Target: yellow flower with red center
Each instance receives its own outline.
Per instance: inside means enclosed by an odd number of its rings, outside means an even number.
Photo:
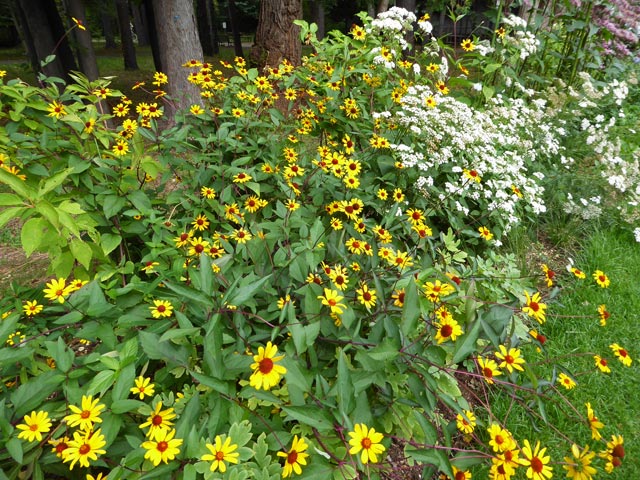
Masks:
[[[340,265],[336,265],[333,269],[331,269],[328,275],[333,283],[339,290],[343,291],[347,288],[349,281],[346,268]]]
[[[90,467],[90,461],[96,461],[99,455],[106,453],[103,448],[106,444],[105,438],[100,429],[93,431],[89,429],[74,432],[73,439],[68,442],[67,448],[62,451],[63,462],[71,461],[69,468],[72,470],[75,464],[79,463],[81,467]]]
[[[404,304],[405,296],[405,289],[396,289],[392,295],[392,299],[394,300],[393,305],[402,308]]]
[[[211,462],[210,471],[214,473],[217,469],[222,473],[226,473],[227,466],[225,462],[236,464],[238,463],[239,452],[236,452],[238,445],[232,443],[231,437],[227,437],[223,443],[220,435],[217,435],[213,444],[208,442],[205,446],[211,452],[202,456],[200,460]]]
[[[487,430],[490,436],[489,444],[495,453],[501,453],[515,449],[517,446],[512,434],[509,431],[498,424],[492,423]]]
[[[535,480],[542,480],[551,479],[553,468],[548,465],[550,461],[550,457],[545,455],[546,451],[546,448],[540,448],[540,441],[536,442],[535,448],[532,448],[528,440],[525,439],[521,452],[524,458],[521,459],[521,465],[528,467],[526,473],[528,479]]]
[[[322,304],[329,307],[332,314],[341,315],[346,307],[341,301],[345,298],[341,296],[338,291],[330,289],[324,288],[324,295],[316,297],[321,300]]]
[[[555,272],[549,268],[546,264],[542,264],[541,267],[543,271],[547,286],[549,288],[553,286],[553,281],[555,276]]]
[[[370,289],[366,284],[362,284],[360,289],[356,289],[357,297],[361,304],[363,305],[368,309],[375,307],[376,302],[377,298],[375,289]]]
[[[32,411],[30,415],[25,415],[23,419],[24,423],[16,425],[16,429],[21,430],[17,437],[31,442],[36,441],[42,441],[42,434],[49,432],[52,424],[47,411]]]
[[[539,292],[536,292],[533,296],[529,296],[529,293],[525,291],[526,302],[526,306],[522,307],[522,311],[542,324],[546,321],[546,315],[545,311],[547,307],[547,305],[541,302],[541,296]]]
[[[59,102],[54,100],[53,102],[48,105],[47,109],[50,113],[49,112],[48,116],[58,119],[65,115],[67,113],[64,107],[64,105]]]
[[[600,320],[600,325],[602,326],[606,326],[607,322],[607,321],[610,317],[610,311],[609,313],[606,309],[606,305],[605,304],[601,304],[597,309]]]
[[[592,439],[596,440],[600,440],[602,437],[599,431],[601,429],[604,427],[604,424],[596,417],[592,408],[588,401],[585,405],[587,409],[587,418],[592,435]]]
[[[488,384],[493,384],[495,376],[499,376],[503,373],[499,369],[497,363],[492,359],[486,359],[483,357],[478,357],[477,359],[480,372]]]
[[[435,338],[438,344],[441,344],[449,340],[454,341],[461,335],[464,333],[461,327],[456,320],[449,316],[448,317],[439,319],[439,320],[433,323],[434,326],[437,330]]]
[[[130,388],[130,392],[135,395],[139,396],[139,399],[142,400],[147,396],[152,396],[154,393],[154,384],[150,383],[152,378],[140,376],[135,379],[135,383],[134,387]]]
[[[149,430],[146,436],[152,440],[160,436],[161,432],[167,432],[173,425],[172,421],[176,416],[173,407],[162,411],[162,403],[160,400],[156,405],[145,423],[141,424],[139,428],[143,429],[149,426]]]
[[[623,365],[630,367],[632,363],[632,359],[629,354],[628,351],[615,342],[609,346],[610,348]]]
[[[496,359],[503,361],[497,366],[500,368],[506,368],[510,374],[515,370],[523,371],[525,369],[521,366],[525,364],[525,360],[521,357],[521,353],[519,349],[515,348],[511,348],[507,349],[504,345],[499,345],[499,351],[495,352]]]
[[[461,42],[461,46],[464,51],[469,52],[473,51],[475,49],[475,45],[471,39],[465,39]]]
[[[607,447],[605,451],[600,452],[599,456],[607,461],[605,467],[605,472],[610,473],[614,470],[612,469],[619,467],[622,463],[622,459],[625,457],[624,440],[621,435],[612,435],[611,440],[607,442]]]
[[[245,243],[253,238],[251,233],[245,229],[243,228],[238,228],[232,233],[231,238],[235,240],[238,244],[245,244]]]
[[[93,397],[83,395],[80,408],[74,405],[69,405],[69,408],[73,413],[63,417],[69,427],[73,427],[78,426],[80,430],[90,431],[93,427],[94,423],[102,423],[100,416],[105,406],[104,404],[100,404],[100,398],[93,399]]]
[[[65,277],[52,280],[45,285],[46,287],[43,291],[46,298],[50,300],[56,300],[60,303],[65,303],[65,297],[71,293],[71,286],[67,286]]]
[[[489,241],[493,239],[493,235],[489,229],[485,226],[478,227],[478,231],[480,235],[484,240]]]
[[[27,301],[24,306],[23,304],[23,309],[24,313],[28,316],[33,316],[39,313],[43,310],[44,306],[40,304],[39,305],[37,300],[32,300],[34,301]]]
[[[299,439],[296,434],[293,439],[291,448],[286,452],[277,452],[277,456],[286,458],[282,473],[282,478],[286,478],[290,476],[294,473],[301,476],[302,470],[301,466],[307,465],[307,458],[309,455],[304,452],[308,449],[308,445],[303,437]]]
[[[566,464],[562,467],[567,470],[567,477],[573,480],[591,480],[593,475],[597,474],[597,471],[591,464],[596,452],[590,451],[588,445],[581,451],[577,445],[573,444],[571,448],[572,457],[564,457]]]
[[[173,306],[170,301],[164,300],[153,300],[154,305],[149,307],[150,310],[153,317],[154,318],[170,317],[173,312]]]
[[[192,226],[193,224],[195,230],[202,231],[206,229],[207,229],[210,224],[210,223],[206,216],[202,214],[199,214],[192,223]]]
[[[250,384],[253,388],[268,390],[277,385],[282,377],[288,370],[283,366],[276,363],[283,359],[284,355],[277,356],[277,347],[269,341],[265,347],[260,346],[258,349],[258,354],[253,356],[254,363],[250,367],[253,371],[250,380]]]
[[[610,373],[611,371],[610,367],[608,365],[608,361],[604,358],[598,355],[594,355],[594,359],[595,365],[602,373]]]
[[[473,412],[469,410],[463,410],[463,412],[457,414],[456,419],[456,425],[458,430],[465,434],[470,434],[474,431],[476,424],[476,418]]]
[[[472,182],[479,183],[481,182],[482,178],[478,171],[474,169],[463,169],[463,174],[466,178]]]
[[[585,272],[584,272],[579,269],[575,267],[570,267],[570,272],[573,273],[576,278],[582,279],[586,278],[586,276]]]
[[[385,451],[385,447],[381,443],[384,437],[382,433],[376,432],[373,427],[369,429],[364,423],[354,425],[354,431],[348,433],[350,438],[349,443],[351,447],[349,451],[350,456],[361,452],[360,457],[363,464],[378,462],[378,456]]]
[[[447,283],[443,283],[439,280],[435,280],[435,282],[426,282],[424,286],[423,286],[426,297],[432,302],[435,303],[439,301],[441,297],[444,297],[454,292],[455,290],[453,286]]]
[[[146,450],[143,458],[150,460],[155,467],[162,462],[167,463],[175,458],[180,452],[179,448],[182,444],[184,440],[174,438],[176,431],[175,429],[167,429],[158,431],[155,438],[151,438],[140,445]]]
[[[600,270],[596,270],[592,275],[598,286],[599,286],[603,288],[608,288],[610,285],[610,280],[608,277],[604,272]]]
[[[201,238],[203,237],[193,237],[188,240],[189,244],[188,255],[191,256],[198,256],[207,250],[209,246],[209,242]]]
[[[568,390],[570,390],[576,387],[576,382],[570,377],[564,373],[560,373],[557,379],[558,383]]]

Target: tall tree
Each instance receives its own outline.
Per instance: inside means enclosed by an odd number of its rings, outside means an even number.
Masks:
[[[294,20],[302,18],[302,0],[263,0],[260,5],[260,9],[255,41],[251,51],[251,61],[260,67],[269,66],[278,66],[285,58],[295,65],[299,65],[301,60],[301,43],[299,37],[299,28],[293,24]]]
[[[73,34],[76,41],[78,58],[81,71],[86,75],[89,80],[96,80],[99,75],[97,61],[93,45],[90,31],[88,29],[85,12],[85,7],[82,0],[66,0],[66,4],[68,12],[71,16],[77,19],[85,28],[74,28]]]
[[[135,47],[131,30],[131,19],[129,11],[129,4],[128,0],[115,0],[118,19],[125,70],[138,70],[138,67]]]
[[[169,77],[168,92],[173,102],[167,108],[167,114],[171,119],[176,109],[185,109],[193,104],[202,102],[198,88],[187,79],[187,72],[181,65],[192,58],[203,60],[203,55],[195,19],[193,4],[191,1],[177,0],[153,0],[153,5],[155,12],[155,22],[158,40],[160,57],[164,73]]]
[[[12,0],[11,5],[12,12],[29,56],[34,71],[43,73],[49,76],[56,76],[71,81],[66,72],[77,69],[75,58],[69,45],[68,38],[54,0]],[[57,57],[45,66],[41,68],[41,61],[53,54]]]
[[[325,31],[325,4],[324,0],[309,0],[309,8],[312,22],[316,24],[318,28],[316,33],[316,37],[320,40],[324,39]]]
[[[138,46],[148,46],[150,42],[149,39],[149,23],[147,18],[145,12],[144,6],[138,3],[133,3],[131,6],[134,27],[137,38]]]
[[[211,0],[196,0],[196,17],[198,25],[198,30],[204,55],[210,56],[219,53],[219,49],[215,33],[215,17],[213,13],[212,2]]]
[[[240,57],[244,57],[243,51],[240,31],[239,29],[238,14],[235,2],[235,0],[228,0],[227,4],[228,6],[228,12],[229,20],[231,25],[234,47],[234,51],[236,56]]]

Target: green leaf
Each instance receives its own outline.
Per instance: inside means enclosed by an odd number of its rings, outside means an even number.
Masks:
[[[45,200],[41,200],[35,207],[35,211],[39,213],[58,231],[60,226],[59,216],[58,212],[53,205],[49,202]]]
[[[450,463],[444,450],[433,448],[428,448],[420,449],[407,445],[405,448],[404,452],[407,457],[424,464],[432,465],[446,474],[451,478],[455,478]]]
[[[41,245],[44,235],[46,225],[46,221],[38,217],[32,217],[23,224],[21,231],[21,243],[26,257],[28,257]]]
[[[415,334],[417,323],[421,313],[418,289],[415,281],[410,281],[405,288],[405,299],[402,312],[401,321],[401,329],[404,335],[408,337]]]
[[[43,182],[38,192],[38,197],[42,198],[48,193],[60,186],[74,170],[74,168],[68,168],[48,178]]]
[[[0,206],[6,206],[19,205],[23,204],[23,199],[19,196],[12,193],[0,193]]]
[[[10,439],[10,440],[6,442],[5,447],[11,456],[16,462],[18,464],[22,464],[23,458],[23,453],[22,444],[23,442],[16,437],[15,437]]]
[[[241,305],[254,296],[256,292],[260,291],[264,284],[270,281],[272,275],[270,274],[258,280],[250,279],[241,279],[248,282],[247,283],[227,294],[225,300],[232,305]]]
[[[103,396],[106,391],[112,386],[115,381],[116,376],[116,372],[112,370],[102,370],[93,378],[86,389],[86,395],[94,395],[99,392],[100,396]]]
[[[450,364],[456,364],[463,360],[464,360],[477,350],[477,341],[479,336],[481,325],[481,321],[475,321],[470,331],[466,332],[461,340],[457,340],[455,344],[455,348],[453,357]]]
[[[16,193],[22,197],[29,200],[33,201],[36,196],[34,190],[24,181],[19,178],[15,175],[3,169],[0,169],[0,182],[7,185]]]
[[[10,221],[16,218],[20,218],[23,214],[29,210],[32,210],[25,207],[12,207],[2,210],[0,213],[0,227],[4,226]]]
[[[191,328],[175,328],[168,330],[160,337],[159,341],[161,342],[183,338],[188,336],[192,336],[197,334],[201,331],[200,327],[195,327]]]
[[[338,352],[337,387],[337,393],[338,405],[343,416],[348,417],[354,407],[354,387],[346,355],[341,348]]]
[[[122,240],[121,236],[117,234],[105,233],[106,234],[101,234],[100,239],[100,244],[105,255],[107,255],[117,248],[120,244]]]
[[[107,218],[111,218],[120,212],[124,208],[126,204],[126,200],[123,196],[115,195],[109,195],[103,198],[102,202],[104,214]]]
[[[288,416],[301,423],[316,429],[320,432],[327,432],[333,429],[333,422],[331,417],[323,410],[316,406],[283,406],[282,409]]]
[[[11,402],[15,407],[14,417],[19,418],[43,405],[52,392],[60,388],[66,379],[64,375],[54,370],[42,373],[23,384],[15,390],[11,396]]]
[[[142,401],[134,399],[121,399],[113,402],[110,407],[111,412],[115,414],[121,414],[139,410],[141,407],[145,407],[147,404]]]
[[[56,368],[62,372],[68,372],[71,368],[75,355],[74,351],[66,345],[62,337],[58,337],[56,342],[49,341],[44,343],[50,355],[54,360],[56,364]]]
[[[152,207],[151,202],[149,198],[145,192],[141,190],[136,190],[127,194],[127,198],[141,214],[147,216],[152,213]]]
[[[85,269],[89,270],[91,263],[92,255],[92,251],[90,246],[86,243],[78,238],[71,240],[69,246],[70,250],[74,257]]]
[[[230,395],[230,386],[228,382],[216,379],[212,377],[195,372],[191,371],[190,374],[195,380],[203,385],[208,387],[216,391],[225,395]]]
[[[188,365],[188,354],[186,348],[181,346],[178,346],[167,341],[160,341],[159,336],[153,333],[142,331],[139,334],[140,342],[143,350],[150,359],[158,360],[162,360],[168,364],[176,364],[186,368]]]

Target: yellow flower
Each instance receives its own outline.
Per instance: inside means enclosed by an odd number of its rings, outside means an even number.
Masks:
[[[233,177],[233,182],[236,183],[240,184],[245,183],[253,179],[252,178],[251,176],[244,172],[240,172]]]
[[[464,333],[461,327],[456,320],[454,320],[450,315],[433,323],[437,330],[435,338],[438,344],[444,343],[449,340],[454,341],[461,335]]]
[[[458,413],[456,417],[456,425],[459,431],[465,434],[472,434],[476,425],[476,418],[472,411],[467,410],[463,410],[463,414]]]
[[[286,368],[276,363],[284,358],[285,355],[277,356],[277,347],[269,341],[265,347],[260,346],[258,349],[258,354],[253,356],[254,363],[250,367],[253,371],[250,380],[250,384],[253,388],[268,390],[279,383],[281,376],[287,372]]]
[[[391,297],[394,301],[393,305],[402,308],[404,304],[405,296],[405,290],[404,288],[395,290]]]
[[[600,321],[600,326],[606,326],[607,322],[607,321],[610,317],[610,312],[607,311],[606,306],[605,304],[601,304],[598,308],[597,310],[599,315]]]
[[[49,281],[46,285],[46,287],[43,291],[46,299],[52,300],[56,300],[60,303],[64,303],[65,297],[71,293],[70,286],[67,286],[65,278],[60,278]]]
[[[600,270],[596,270],[592,275],[594,279],[599,286],[603,288],[608,288],[610,285],[610,280],[606,274],[602,271]]]
[[[105,405],[99,403],[100,399],[99,398],[93,399],[93,397],[82,395],[81,408],[74,405],[69,405],[69,408],[73,413],[64,417],[64,419],[71,428],[77,426],[82,430],[91,430],[94,423],[101,423],[102,421],[100,415],[105,406]]]
[[[484,240],[489,241],[493,239],[493,235],[489,229],[485,226],[482,226],[478,228],[478,230],[480,235]]]
[[[576,277],[580,279],[582,279],[586,278],[586,276],[585,272],[582,271],[577,268],[573,267],[571,267],[570,270],[574,275]]]
[[[307,465],[307,460],[308,454],[303,452],[308,449],[308,446],[303,438],[298,439],[297,434],[293,440],[291,448],[288,452],[277,452],[277,456],[286,458],[282,473],[282,479],[291,476],[292,472],[298,475],[301,475],[302,471],[301,465]]]
[[[482,179],[479,173],[474,169],[468,170],[470,169],[464,169],[463,172],[464,176],[471,181],[476,183],[480,183]]]
[[[585,405],[587,409],[587,417],[592,435],[592,439],[596,440],[600,440],[602,437],[599,431],[601,429],[604,427],[604,424],[600,421],[598,419],[595,415],[593,409],[588,401]]]
[[[167,463],[175,458],[180,452],[179,446],[183,443],[183,439],[175,439],[176,429],[164,429],[157,432],[154,439],[147,440],[140,445],[147,450],[145,453],[144,458],[149,460],[156,466],[162,462]]]
[[[492,423],[487,430],[490,436],[489,444],[492,448],[494,452],[499,453],[509,451],[515,449],[517,446],[512,434],[506,429],[495,423]]]
[[[59,102],[54,100],[53,102],[49,104],[47,109],[50,113],[49,112],[48,116],[58,119],[65,115],[67,113],[64,107],[64,105]]]
[[[528,440],[524,439],[524,446],[521,450],[524,457],[521,461],[521,464],[528,467],[526,474],[528,479],[533,480],[543,480],[551,478],[553,468],[548,465],[550,458],[549,456],[545,456],[546,448],[540,449],[540,441],[537,442],[535,448],[532,448]]]
[[[438,302],[440,298],[448,295],[454,292],[454,287],[447,283],[441,283],[440,280],[436,280],[434,283],[430,282],[426,282],[426,283],[423,287],[426,295],[429,300],[434,303]]]
[[[40,304],[38,304],[37,300],[32,300],[34,301],[27,301],[23,307],[24,313],[28,316],[33,316],[39,313],[43,310],[44,306]]]
[[[573,444],[571,448],[572,457],[564,457],[566,464],[562,467],[567,470],[567,477],[573,480],[591,480],[593,475],[597,474],[597,470],[593,467],[591,465],[592,460],[595,455],[595,452],[589,452],[589,447],[585,446],[584,450],[580,451],[578,445]]]
[[[322,304],[329,307],[332,313],[339,315],[343,313],[345,306],[341,301],[344,297],[340,296],[338,291],[330,289],[324,288],[324,295],[316,297],[322,301]]]
[[[157,438],[160,433],[164,431],[168,431],[173,424],[171,420],[176,417],[173,407],[162,411],[162,402],[158,402],[146,422],[140,425],[139,428],[143,429],[149,426],[149,431],[146,435],[151,439]]]
[[[192,226],[193,224],[195,230],[202,231],[208,228],[208,227],[210,223],[206,216],[202,214],[199,214],[192,223]]]
[[[238,445],[230,443],[233,441],[228,436],[223,443],[220,435],[217,435],[215,439],[215,445],[207,442],[206,447],[211,453],[203,455],[201,458],[202,461],[211,461],[210,471],[214,472],[218,469],[221,473],[225,473],[227,468],[225,462],[237,464],[238,462],[239,453],[234,451],[238,449]]]
[[[521,356],[520,349],[514,348],[507,349],[504,345],[500,345],[499,348],[500,351],[495,353],[496,358],[503,361],[498,365],[500,369],[501,368],[506,368],[510,374],[515,370],[523,371],[522,365],[526,362]]]
[[[470,52],[474,50],[475,49],[475,45],[471,39],[465,39],[461,42],[461,46],[464,51]]]
[[[173,306],[169,301],[165,300],[153,300],[154,306],[150,306],[149,308],[153,317],[154,318],[171,317],[173,310]]]
[[[522,311],[542,324],[546,321],[546,316],[545,309],[547,308],[547,304],[541,303],[541,296],[539,292],[537,292],[532,296],[530,297],[528,292],[525,291],[526,301],[526,306],[522,307]]]
[[[616,343],[612,343],[610,347],[614,354],[620,361],[624,366],[630,367],[632,363],[632,359],[629,355],[628,351]]]
[[[154,75],[154,82],[152,82],[153,85],[160,86],[168,83],[168,79],[167,75],[161,72],[155,72]]]
[[[97,460],[98,456],[107,452],[102,448],[107,444],[99,428],[95,432],[90,429],[84,429],[80,432],[76,431],[73,435],[73,440],[69,441],[67,448],[62,451],[63,458],[63,462],[72,461],[69,467],[71,471],[78,461],[81,467],[90,467],[90,460]]]
[[[606,359],[603,358],[598,355],[594,355],[594,359],[596,367],[602,372],[605,373],[609,373],[612,371],[611,370]]]
[[[382,433],[376,432],[374,428],[369,428],[364,424],[356,424],[354,427],[354,431],[348,433],[350,438],[349,443],[351,447],[349,451],[350,455],[361,453],[360,457],[363,464],[378,462],[378,455],[382,454],[385,450],[385,447],[380,443],[384,438]]]
[[[558,376],[557,381],[564,387],[568,390],[570,390],[576,387],[576,382],[570,377],[564,373],[560,373]]]
[[[70,440],[66,435],[57,439],[52,439],[48,440],[48,444],[52,446],[52,453],[55,453],[57,457],[62,459],[64,455],[64,451],[68,448],[68,444]]]
[[[117,140],[115,144],[112,148],[112,151],[114,155],[119,156],[123,156],[127,154],[129,150],[129,147],[127,142],[123,140]]]
[[[252,239],[252,234],[248,231],[243,228],[239,228],[235,230],[231,236],[231,238],[238,242],[240,244],[244,244],[248,241]]]
[[[482,357],[478,357],[478,365],[483,376],[488,384],[494,384],[494,377],[501,375],[502,373],[498,368],[497,364],[494,360],[490,359],[486,359]]]
[[[38,442],[42,441],[42,434],[49,432],[52,424],[47,411],[32,411],[30,415],[25,415],[23,419],[24,423],[16,426],[17,429],[22,431],[18,434],[18,438],[25,439],[30,442],[37,440]]]
[[[210,187],[202,187],[201,190],[201,194],[204,198],[211,199],[215,199],[216,193],[214,189]]]
[[[71,17],[72,20],[77,27],[81,30],[85,31],[86,29],[82,21],[75,18],[76,17]]]
[[[377,297],[376,296],[376,289],[370,289],[366,284],[362,284],[360,289],[356,289],[357,297],[361,304],[365,306],[368,309],[375,307]]]
[[[154,393],[154,384],[150,383],[151,379],[147,377],[140,376],[135,379],[135,386],[130,389],[131,393],[138,395],[140,400],[143,400],[145,396],[152,396]]]

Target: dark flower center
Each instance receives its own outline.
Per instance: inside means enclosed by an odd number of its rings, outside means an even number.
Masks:
[[[274,364],[272,360],[269,358],[263,358],[259,363],[259,371],[263,374],[269,374],[273,369]]]

